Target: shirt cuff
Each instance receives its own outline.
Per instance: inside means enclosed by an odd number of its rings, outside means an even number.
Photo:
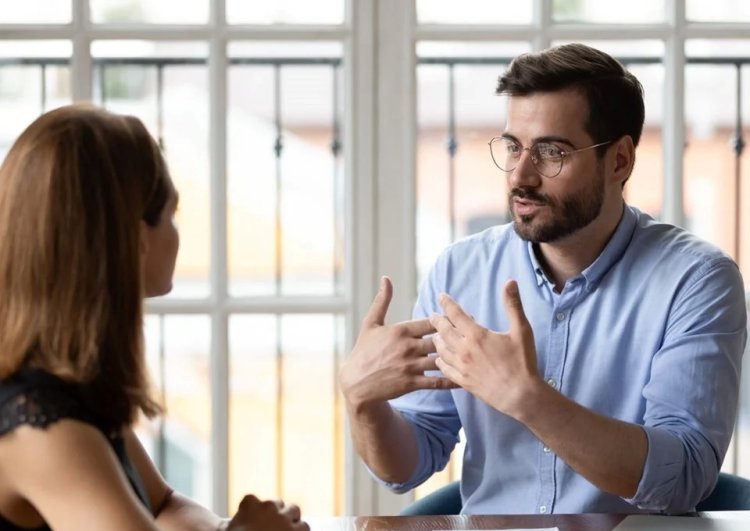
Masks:
[[[684,452],[683,445],[679,438],[667,430],[648,426],[641,426],[645,432],[648,440],[648,449],[643,471],[636,493],[632,498],[622,498],[627,502],[641,509],[653,511],[663,511],[673,504],[675,483],[683,468]]]

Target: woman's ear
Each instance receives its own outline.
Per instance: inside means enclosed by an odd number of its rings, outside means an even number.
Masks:
[[[149,229],[150,229],[147,223],[141,219],[139,227],[139,252],[142,261],[147,254],[149,250],[149,237],[148,239]]]

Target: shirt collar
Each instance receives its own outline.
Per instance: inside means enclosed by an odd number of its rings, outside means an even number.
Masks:
[[[592,289],[600,280],[623,255],[629,244],[636,226],[637,215],[633,208],[625,204],[622,216],[615,231],[602,252],[591,265],[582,272],[580,276],[584,279],[587,289]],[[537,285],[541,286],[545,283],[551,284],[535,253],[533,244],[526,241],[527,251],[536,276]]]

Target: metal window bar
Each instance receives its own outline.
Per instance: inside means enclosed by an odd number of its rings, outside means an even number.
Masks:
[[[159,383],[161,404],[166,405],[167,392],[166,385],[166,351],[165,328],[165,315],[160,314],[157,316],[158,322],[158,339],[159,337],[158,351]],[[166,467],[166,451],[167,453],[165,432],[166,424],[166,419],[164,415],[160,415],[158,419],[157,430],[157,439],[155,449],[154,461],[157,468],[166,476],[167,472]]]

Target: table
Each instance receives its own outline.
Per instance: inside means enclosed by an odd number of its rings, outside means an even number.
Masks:
[[[530,528],[556,527],[563,531],[610,531],[626,517],[621,514],[577,514],[573,515],[513,515],[479,516],[389,516],[306,518],[312,531],[419,531],[477,529]]]

